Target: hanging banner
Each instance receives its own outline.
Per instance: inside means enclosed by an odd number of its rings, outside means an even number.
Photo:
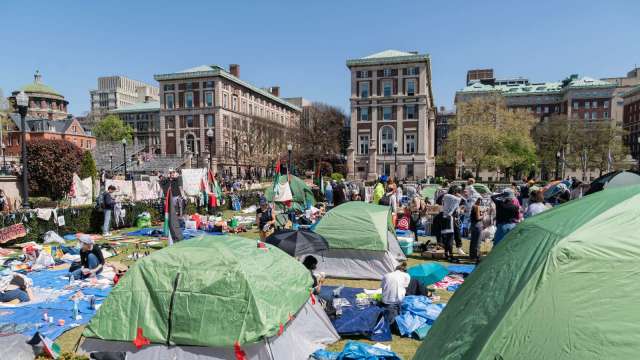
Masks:
[[[19,223],[0,229],[0,244],[28,235],[26,229],[22,223]]]

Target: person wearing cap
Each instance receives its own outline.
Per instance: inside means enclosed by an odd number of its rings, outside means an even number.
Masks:
[[[260,198],[259,203],[259,207],[256,212],[256,224],[259,231],[261,241],[265,241],[266,237],[268,236],[276,222],[275,214],[267,202],[265,198]]]
[[[78,240],[82,245],[80,252],[80,267],[70,272],[70,276],[74,279],[84,279],[95,276],[102,272],[104,263],[104,258],[101,249],[96,245],[91,237],[87,235],[81,235]]]
[[[512,188],[505,188],[502,193],[494,195],[491,197],[496,206],[496,231],[493,242],[495,246],[503,239],[505,235],[515,227],[519,219],[520,214],[518,206],[514,204],[515,194]]]

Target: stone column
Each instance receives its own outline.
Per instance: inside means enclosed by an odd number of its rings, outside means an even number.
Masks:
[[[404,130],[403,126],[404,114],[404,105],[399,105],[398,108],[399,110],[397,116],[395,136],[395,141],[398,145],[397,155],[398,159],[398,165],[396,169],[395,157],[392,149],[392,166],[393,170],[392,173],[397,179],[402,177],[401,168],[400,163],[404,153]]]

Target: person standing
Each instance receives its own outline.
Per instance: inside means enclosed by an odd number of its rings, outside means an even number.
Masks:
[[[524,215],[525,218],[529,218],[547,210],[548,208],[544,202],[544,196],[543,191],[539,190],[532,190],[530,193],[530,203]]]
[[[327,206],[333,206],[333,188],[332,184],[334,183],[332,180],[331,182],[327,182],[327,184],[325,188],[325,197],[327,204]]]
[[[471,237],[470,246],[470,258],[474,261],[479,262],[480,258],[480,247],[481,243],[480,240],[483,229],[484,231],[483,221],[484,215],[482,209],[482,198],[477,198],[475,202],[472,206],[470,210],[470,233]]]
[[[115,185],[110,185],[107,190],[107,191],[102,194],[103,198],[102,200],[102,204],[104,215],[102,231],[103,236],[111,236],[110,228],[111,220],[115,205],[116,204],[112,194],[116,189]]]
[[[0,212],[4,212],[11,211],[12,209],[11,202],[9,198],[6,194],[4,190],[0,189]]]
[[[503,239],[505,235],[515,227],[518,221],[520,215],[518,206],[514,204],[515,194],[511,188],[505,188],[501,194],[493,195],[491,198],[496,207],[496,232],[494,238],[494,247]]]
[[[378,205],[380,201],[385,194],[385,189],[388,178],[384,175],[383,175],[381,176],[380,176],[379,180],[375,186],[373,192],[373,196],[372,203]]]
[[[439,218],[440,224],[440,235],[445,251],[445,256],[449,261],[453,261],[453,244],[454,240],[459,249],[458,252],[460,255],[461,244],[457,244],[459,235],[456,235],[456,228],[459,228],[458,224],[458,215],[461,199],[458,192],[454,192],[453,194],[445,194],[443,198],[443,203]]]
[[[407,272],[407,265],[405,261],[396,267],[395,271],[388,273],[384,275],[381,282],[382,294],[382,303],[384,310],[384,316],[385,320],[390,327],[395,323],[395,319],[400,311],[400,306],[406,295],[406,290],[409,285],[411,280],[410,276]]]
[[[345,185],[343,180],[342,179],[333,189],[333,194],[334,204],[336,207],[340,205],[346,201]]]

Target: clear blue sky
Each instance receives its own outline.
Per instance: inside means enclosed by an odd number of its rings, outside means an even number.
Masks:
[[[70,102],[70,110],[78,116],[89,109],[89,90],[95,88],[97,76],[118,74],[153,83],[153,74],[171,72],[203,64],[241,64],[241,78],[259,86],[281,85],[282,96],[299,96],[336,105],[346,110],[348,106],[349,76],[344,61],[387,49],[416,50],[429,53],[432,57],[433,85],[436,104],[451,106],[455,91],[464,85],[466,71],[471,68],[493,67],[498,77],[522,75],[536,81],[555,81],[573,73],[595,77],[621,76],[640,62],[640,46],[638,24],[640,1],[479,1],[473,0],[427,1],[254,1],[156,0],[64,1],[35,0],[2,2],[2,45],[0,52],[0,86],[5,94],[31,81],[36,68],[42,72],[44,82],[62,92]]]

